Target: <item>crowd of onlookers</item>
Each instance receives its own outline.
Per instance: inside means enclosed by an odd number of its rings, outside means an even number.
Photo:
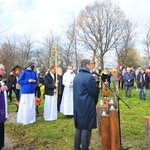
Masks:
[[[132,90],[133,86],[137,88],[136,89],[138,92],[139,96],[139,100],[146,100],[146,89],[150,89],[150,68],[145,69],[140,66],[139,66],[135,69],[132,67],[128,67],[126,68],[122,66],[117,67],[119,68],[112,68],[111,70],[105,69],[104,70],[98,69],[97,70],[95,69],[93,73],[97,81],[99,76],[99,82],[100,82],[99,86],[103,88],[101,89],[105,88],[110,87],[110,84],[114,92],[116,92],[118,95],[119,93],[119,89],[124,90],[125,92],[125,96],[129,98],[130,97],[132,96]]]

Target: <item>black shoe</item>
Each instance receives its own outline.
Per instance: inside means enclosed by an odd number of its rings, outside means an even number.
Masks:
[[[73,115],[69,115],[69,118],[73,118],[74,116]]]

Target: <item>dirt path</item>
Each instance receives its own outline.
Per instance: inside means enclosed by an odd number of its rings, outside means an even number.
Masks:
[[[21,150],[21,148],[14,148],[18,145],[17,144],[13,142],[12,138],[8,135],[9,134],[5,132],[5,145],[3,149],[1,150]],[[11,122],[16,122],[17,117],[17,113],[10,113],[8,116],[9,119],[6,121]]]

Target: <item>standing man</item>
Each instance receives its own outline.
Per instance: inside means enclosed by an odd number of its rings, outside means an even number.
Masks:
[[[63,82],[62,82],[64,86],[63,95],[62,94],[62,99],[60,107],[60,112],[61,112],[65,115],[66,115],[67,118],[72,118],[73,116],[73,80],[75,76],[75,73],[73,71],[73,66],[69,65],[66,72],[64,73],[63,78]]]
[[[148,84],[148,76],[143,68],[142,67],[137,77],[137,85],[139,96],[139,100],[146,100],[146,88]]]
[[[44,78],[45,92],[45,96],[44,111],[44,120],[47,121],[52,121],[57,119],[57,104],[56,89],[58,86],[58,80],[57,82],[55,76],[56,70],[55,66],[52,65],[50,68],[50,72],[47,73]]]
[[[12,101],[12,92],[13,90],[16,96],[18,102],[18,99],[16,89],[17,78],[16,77],[14,74],[14,71],[12,71],[11,70],[10,75],[8,78],[8,83],[9,97],[11,103]]]
[[[17,121],[18,123],[22,123],[23,125],[32,124],[36,121],[35,104],[35,88],[37,80],[37,76],[35,71],[34,70],[35,67],[33,62],[29,62],[31,63],[28,63],[27,68],[21,73],[19,77],[18,82],[21,86],[21,94],[19,108],[18,112]]]
[[[131,97],[132,88],[134,81],[134,74],[131,72],[129,67],[127,67],[127,71],[125,72],[123,77],[125,88],[125,96],[129,98]]]
[[[7,95],[6,90],[8,89],[6,85],[2,82],[2,76],[4,76],[5,72],[5,68],[3,64],[0,64],[0,150],[4,147],[4,122],[6,121],[7,115]]]
[[[59,80],[58,88],[58,92],[57,105],[57,111],[60,111],[60,106],[62,98],[63,91],[64,87],[63,83],[62,85],[63,73],[62,68],[59,67],[58,70],[58,82]]]
[[[81,63],[81,68],[79,71],[79,72],[74,79],[73,84],[73,90],[74,110],[74,122],[76,130],[75,132],[74,145],[74,150],[89,150],[89,148],[91,136],[92,129],[93,129],[97,127],[96,114],[96,105],[98,101],[99,89],[95,79],[91,73],[90,72],[91,67],[90,62],[90,60],[84,59]],[[81,144],[81,148],[80,146]]]
[[[40,88],[43,84],[43,76],[41,74],[41,70],[42,69],[38,68],[37,68],[36,72],[37,70],[37,75],[38,81],[36,87],[36,97],[40,98],[41,96],[41,92]]]

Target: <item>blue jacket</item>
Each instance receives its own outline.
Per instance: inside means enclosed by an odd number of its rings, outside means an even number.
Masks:
[[[21,94],[28,94],[35,93],[35,89],[36,81],[35,83],[31,83],[27,80],[32,79],[33,79],[37,81],[37,76],[35,72],[31,70],[27,69],[26,69],[19,75],[18,82],[20,85],[21,83]]]
[[[79,129],[89,130],[97,127],[96,114],[96,105],[98,101],[99,89],[96,82],[95,78],[93,77],[91,73],[85,70],[81,70],[75,77],[73,81],[73,92],[74,110],[74,123],[76,128]]]
[[[133,86],[134,80],[134,74],[130,72],[125,72],[123,78],[125,87],[126,86]],[[130,80],[130,82],[127,81]]]

